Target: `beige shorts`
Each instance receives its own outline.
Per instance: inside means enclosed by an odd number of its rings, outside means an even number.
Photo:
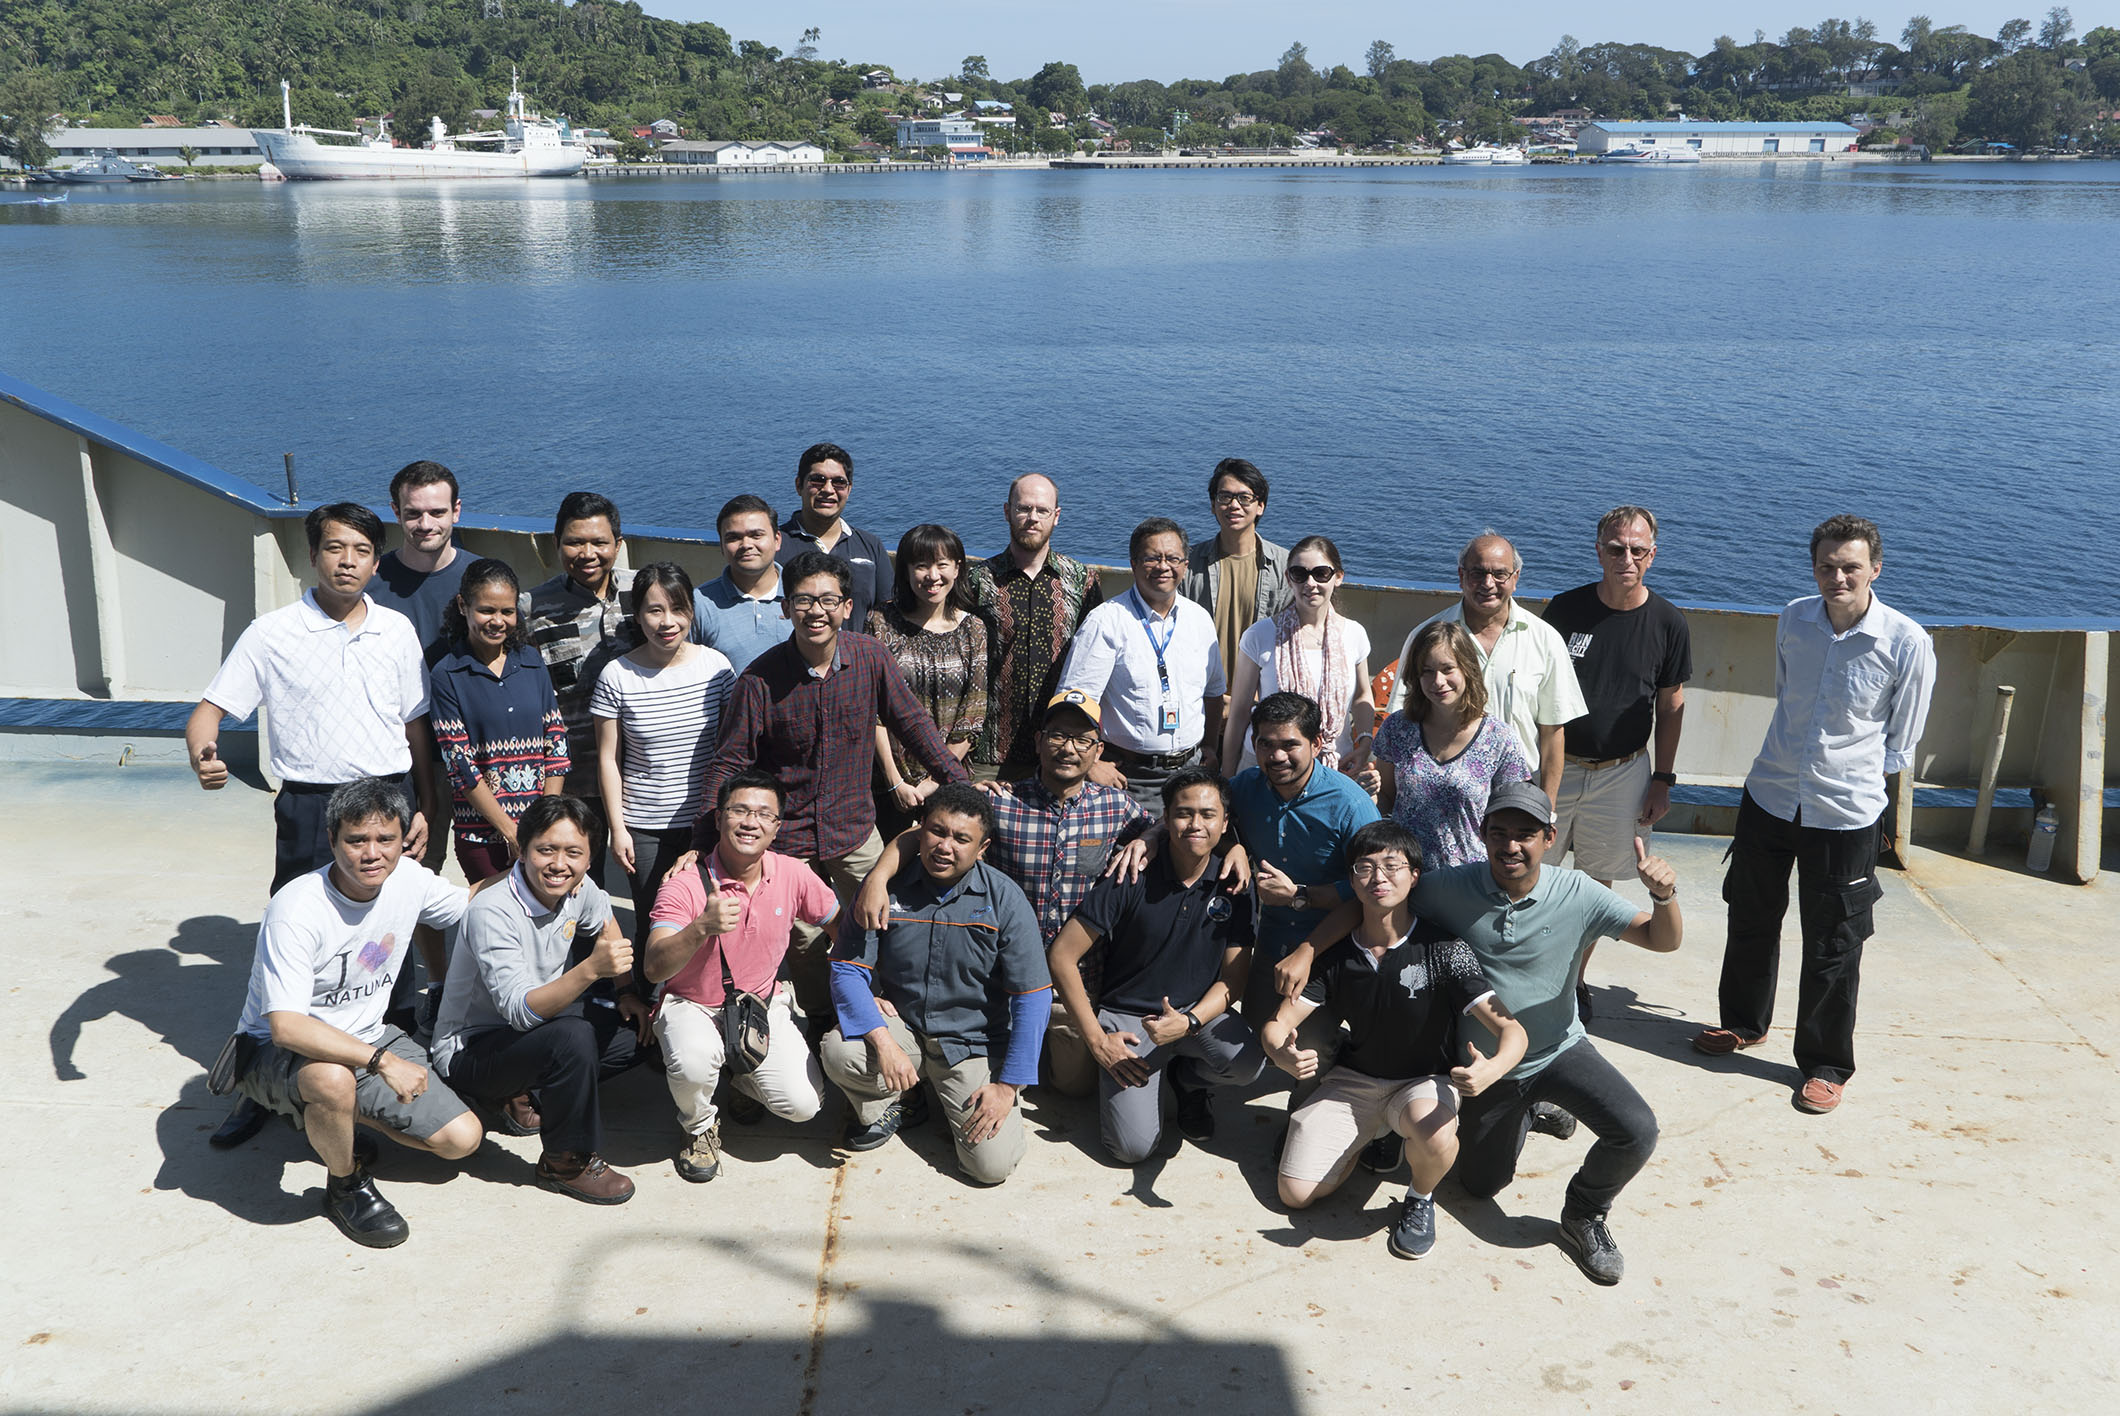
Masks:
[[[1639,825],[1640,808],[1650,784],[1651,758],[1645,750],[1629,760],[1593,769],[1571,761],[1565,763],[1557,804],[1556,838],[1547,858],[1560,864],[1572,846],[1575,854],[1572,865],[1595,879],[1609,881],[1631,879],[1635,873],[1634,841],[1638,836],[1647,846],[1651,831]]]
[[[1316,1093],[1294,1113],[1278,1169],[1281,1177],[1302,1182],[1342,1181],[1351,1170],[1363,1147],[1389,1130],[1404,1137],[1410,1132],[1399,1127],[1408,1105],[1422,1100],[1455,1115],[1459,1096],[1446,1077],[1438,1075],[1409,1079],[1381,1079],[1337,1066],[1323,1078]]]

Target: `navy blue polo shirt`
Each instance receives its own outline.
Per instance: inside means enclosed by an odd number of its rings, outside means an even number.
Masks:
[[[1221,856],[1212,857],[1198,879],[1189,887],[1176,877],[1166,848],[1130,883],[1105,875],[1094,883],[1073,918],[1106,944],[1100,1005],[1114,1012],[1142,1016],[1161,1013],[1165,997],[1179,1011],[1196,1005],[1220,975],[1226,950],[1252,945],[1252,905],[1248,896],[1232,896],[1220,889]]]
[[[874,534],[848,524],[840,538],[827,553],[850,566],[852,611],[844,623],[857,629],[866,623],[868,612],[873,606],[890,603],[895,593],[893,564],[884,543]],[[800,553],[819,549],[816,537],[803,527],[799,509],[780,528],[783,540],[775,561],[782,569]]]

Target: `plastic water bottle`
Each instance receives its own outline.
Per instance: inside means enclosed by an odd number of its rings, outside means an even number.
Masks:
[[[2027,850],[2026,867],[2029,872],[2042,874],[2049,870],[2058,833],[2058,814],[2052,804],[2041,806],[2036,815]]]

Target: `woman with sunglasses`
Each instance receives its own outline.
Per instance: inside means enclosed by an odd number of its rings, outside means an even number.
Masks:
[[[1289,551],[1286,576],[1293,602],[1271,617],[1255,621],[1240,637],[1229,709],[1224,722],[1222,759],[1232,773],[1255,762],[1248,723],[1254,703],[1280,691],[1297,692],[1319,704],[1323,722],[1321,762],[1359,780],[1368,768],[1375,713],[1367,662],[1371,644],[1363,625],[1337,612],[1334,596],[1344,577],[1339,551],[1326,536],[1308,536]]]
[[[893,599],[869,612],[864,629],[890,653],[952,753],[961,763],[967,756],[987,719],[988,642],[985,622],[974,613],[975,599],[960,538],[946,527],[929,523],[911,527],[898,543]],[[875,729],[880,782],[877,791],[879,825],[887,842],[912,824],[919,806],[939,784],[880,723]]]
[[[1488,713],[1488,698],[1477,646],[1459,623],[1434,620],[1416,633],[1401,669],[1409,679],[1402,709],[1387,716],[1377,730],[1373,751],[1383,774],[1377,801],[1379,810],[1412,831],[1420,843],[1425,871],[1488,858],[1480,830],[1491,792],[1501,785],[1533,778],[1532,766],[1514,729]]]

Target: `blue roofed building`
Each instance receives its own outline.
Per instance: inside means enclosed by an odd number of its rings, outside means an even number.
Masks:
[[[1857,128],[1838,122],[1805,122],[1769,123],[1688,121],[1633,122],[1599,120],[1585,125],[1577,134],[1578,152],[1589,157],[1624,147],[1655,148],[1690,148],[1704,157],[1743,156],[1831,155],[1854,150],[1860,137]]]

